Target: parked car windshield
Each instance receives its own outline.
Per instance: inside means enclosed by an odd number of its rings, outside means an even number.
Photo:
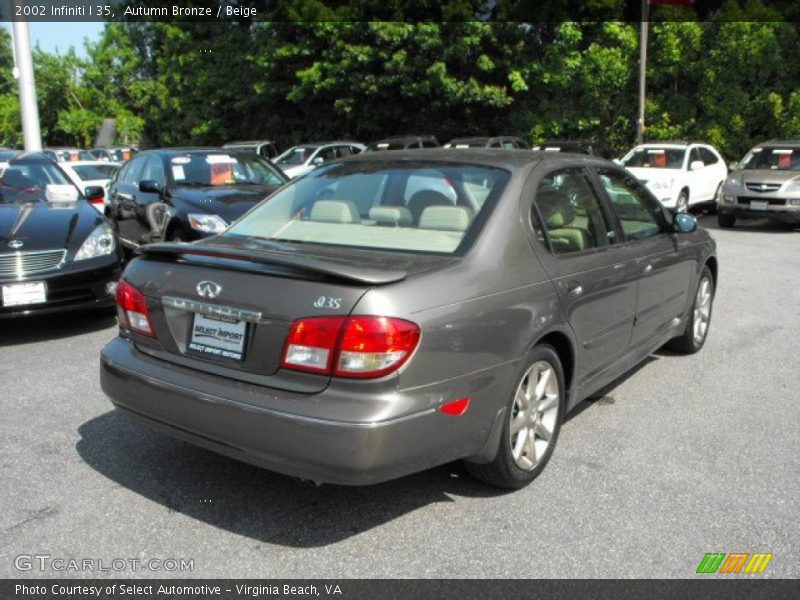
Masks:
[[[288,150],[275,159],[275,163],[280,166],[283,167],[299,166],[304,164],[316,149],[316,146],[298,146]]]
[[[685,154],[685,148],[670,148],[649,147],[645,148],[637,148],[631,151],[622,161],[624,166],[630,168],[654,168],[677,169],[682,168]]]
[[[172,157],[170,163],[172,178],[177,186],[213,186],[236,185],[279,185],[283,183],[283,179],[262,159],[256,155],[231,154],[223,152],[215,152],[201,153],[196,152]]]
[[[51,201],[73,201],[79,199],[78,190],[62,171],[54,163],[47,161],[33,161],[31,162],[13,162],[4,170],[0,179],[0,203],[21,203]]]
[[[740,168],[749,170],[754,169],[785,170],[800,171],[800,148],[763,147],[751,150],[742,161]]]
[[[455,253],[484,213],[502,193],[510,176],[506,170],[482,166],[442,164],[434,162],[395,163],[384,161],[335,164],[316,171],[284,188],[232,226],[224,236],[245,236],[270,240],[427,253]]]

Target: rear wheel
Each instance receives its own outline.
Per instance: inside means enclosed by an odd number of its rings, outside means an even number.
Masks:
[[[731,214],[719,213],[717,217],[719,226],[723,228],[730,228],[734,226],[736,219],[735,215]]]
[[[692,308],[688,316],[685,329],[682,335],[670,341],[667,346],[676,351],[686,354],[692,354],[697,352],[704,346],[710,324],[714,293],[714,279],[708,266],[704,266],[696,291]]]
[[[563,370],[558,355],[550,345],[542,345],[534,348],[527,355],[513,395],[509,401],[508,410],[496,455],[492,463],[482,464],[465,463],[467,470],[478,479],[496,486],[511,489],[518,489],[528,484],[541,473],[551,456],[559,434],[565,403],[565,391]]]

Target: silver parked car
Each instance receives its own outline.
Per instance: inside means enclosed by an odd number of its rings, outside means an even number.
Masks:
[[[725,181],[717,200],[718,220],[721,227],[732,227],[738,218],[768,218],[792,224],[800,224],[800,141],[789,142],[771,141],[755,146],[738,165],[732,165],[732,171]]]
[[[101,383],[116,407],[170,434],[233,457],[305,479],[344,484],[372,484],[463,458],[473,475],[506,489],[523,487],[541,472],[552,454],[564,416],[582,400],[633,367],[665,343],[689,354],[702,348],[708,333],[717,272],[714,242],[690,214],[671,214],[632,174],[606,160],[574,154],[504,150],[440,149],[367,153],[325,165],[283,187],[219,235],[194,244],[149,244],[128,266],[117,288],[120,333],[101,353]]]

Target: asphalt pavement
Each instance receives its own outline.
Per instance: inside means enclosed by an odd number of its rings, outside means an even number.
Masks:
[[[713,216],[700,218],[718,241],[720,277],[708,341],[702,352],[689,358],[660,350],[592,401],[581,404],[564,425],[552,462],[534,483],[521,491],[503,494],[470,479],[456,464],[368,488],[316,487],[205,451],[151,430],[114,411],[98,385],[98,352],[117,333],[114,319],[86,313],[0,322],[0,577],[412,577],[692,577],[705,552],[766,552],[775,554],[762,577],[800,577],[800,230],[753,220],[731,230],[717,230]],[[73,570],[74,563],[58,559],[91,560],[95,570]],[[142,566],[179,568],[183,559],[186,571],[142,570]]]

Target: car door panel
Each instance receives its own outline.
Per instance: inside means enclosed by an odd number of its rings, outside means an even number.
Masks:
[[[615,243],[619,233],[601,200],[600,195],[584,168],[576,166],[541,174],[533,173],[538,182],[531,185],[531,195],[535,189],[533,221],[541,263],[555,285],[563,311],[580,347],[575,384],[581,385],[602,373],[625,353],[630,342],[636,307],[637,282],[633,263],[624,245]],[[559,236],[569,239],[576,235],[573,230],[581,231],[585,226],[592,230],[585,236],[592,246],[580,250],[560,249]],[[574,211],[567,209],[560,191],[565,192]],[[561,212],[568,212],[566,221],[553,206],[563,205]],[[572,179],[558,182],[564,173]],[[566,183],[573,185],[571,191]]]

